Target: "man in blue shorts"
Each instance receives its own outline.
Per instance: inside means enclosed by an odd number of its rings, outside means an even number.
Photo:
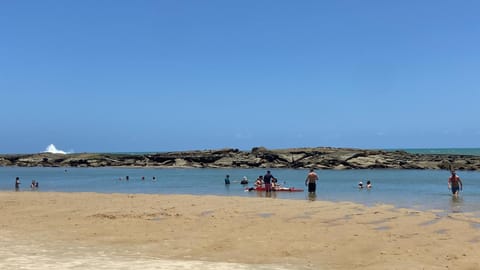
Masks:
[[[460,190],[461,191],[463,188],[463,184],[460,178],[453,169],[451,172],[451,175],[448,180],[448,188],[451,189],[452,194],[456,197],[458,196]]]

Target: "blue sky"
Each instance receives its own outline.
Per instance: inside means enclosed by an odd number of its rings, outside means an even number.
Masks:
[[[480,83],[480,22],[478,1],[172,1],[0,1],[0,112],[1,116],[0,153],[30,153],[43,151],[51,142],[62,150],[78,152],[128,152],[231,148],[248,149],[257,146],[276,148],[330,146],[337,147],[384,148],[479,147]]]

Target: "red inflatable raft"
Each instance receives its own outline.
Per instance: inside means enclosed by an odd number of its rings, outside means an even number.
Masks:
[[[302,189],[298,189],[294,187],[288,187],[290,188],[284,187],[276,187],[271,190],[277,192],[277,191],[284,192],[300,192],[305,191]],[[246,188],[245,191],[265,191],[265,187],[249,187],[251,188]]]

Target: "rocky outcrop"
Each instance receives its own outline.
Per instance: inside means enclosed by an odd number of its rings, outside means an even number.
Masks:
[[[241,151],[237,149],[227,149],[194,151],[168,152],[148,154],[109,154],[91,153],[69,154],[53,154],[47,153],[16,155],[0,155],[0,166],[44,167],[173,167],[208,168],[306,168],[329,169],[375,169],[379,168],[400,169],[448,169],[453,168],[459,170],[480,170],[480,156],[456,155],[424,154],[412,154],[402,151],[389,151],[323,147],[315,148],[267,149],[263,147],[256,147],[249,151]]]

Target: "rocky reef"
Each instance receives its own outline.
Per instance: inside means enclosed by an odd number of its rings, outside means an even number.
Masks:
[[[457,170],[480,170],[480,156],[429,154],[413,154],[402,151],[389,151],[323,147],[313,148],[269,149],[262,147],[256,147],[249,151],[241,151],[237,149],[229,149],[190,151],[168,152],[141,154],[90,153],[62,154],[39,153],[35,154],[10,154],[0,155],[0,166],[39,167],[163,167],[200,168],[306,168],[329,169],[375,169],[380,168],[403,169],[448,169],[453,168]]]

